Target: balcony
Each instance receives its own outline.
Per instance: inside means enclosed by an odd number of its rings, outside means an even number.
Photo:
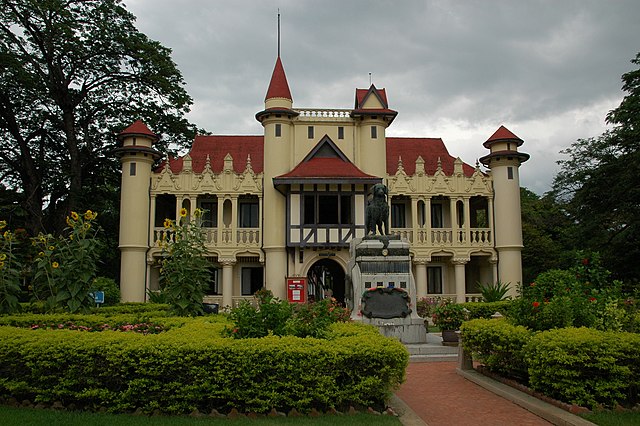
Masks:
[[[261,246],[261,235],[260,228],[236,228],[235,230],[231,228],[201,228],[201,230],[206,246],[211,247],[235,247],[258,248]],[[163,227],[155,227],[153,234],[153,246],[159,247],[161,241],[175,241],[175,231],[168,230]]]
[[[451,228],[420,228],[416,229],[408,228],[393,228],[389,231],[393,235],[397,235],[406,240],[415,247],[450,247],[457,246],[480,247],[490,247],[493,245],[492,236],[491,228],[471,228],[467,233],[463,228],[455,231]]]

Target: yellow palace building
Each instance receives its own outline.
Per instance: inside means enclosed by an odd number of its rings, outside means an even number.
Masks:
[[[212,273],[204,301],[232,307],[264,286],[282,299],[291,298],[295,284],[303,284],[304,297],[322,298],[329,294],[351,307],[359,295],[352,295],[346,271],[351,240],[365,236],[365,211],[371,187],[380,182],[388,187],[390,232],[409,242],[417,295],[450,297],[460,302],[479,298],[477,284],[500,281],[511,284],[512,293],[522,278],[521,258],[522,242],[519,181],[519,166],[530,157],[517,150],[524,142],[502,125],[483,144],[489,152],[479,160],[487,169],[469,165],[449,154],[441,138],[386,137],[386,132],[398,113],[390,108],[385,88],[356,89],[354,107],[339,109],[295,108],[281,59],[277,58],[262,110],[254,116],[265,128],[262,136],[196,136],[188,155],[162,160],[152,144],[159,138],[140,120],[118,134],[122,144],[118,151],[122,165],[120,241],[122,301],[146,301],[148,290],[158,290],[160,243],[167,236],[163,224],[165,218],[176,219],[181,209],[203,209],[202,226]]]

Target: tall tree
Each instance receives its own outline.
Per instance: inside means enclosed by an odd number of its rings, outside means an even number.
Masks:
[[[563,152],[570,158],[559,162],[561,169],[554,181],[554,192],[558,199],[567,203],[567,208],[577,225],[578,241],[587,249],[600,252],[606,267],[612,271],[614,277],[630,282],[640,281],[640,228],[640,67],[622,75],[623,89],[627,93],[619,106],[608,113],[605,121],[613,127],[598,137],[578,140]],[[640,66],[640,52],[631,62]]]
[[[165,151],[170,143],[184,145],[193,138],[196,129],[184,117],[193,102],[184,88],[183,78],[170,56],[170,50],[138,31],[135,26],[135,17],[124,8],[119,0],[0,0],[0,161],[0,177],[5,187],[20,192],[23,209],[27,212],[26,227],[33,234],[42,231],[54,232],[64,225],[63,217],[72,209],[87,207],[92,209],[99,188],[112,193],[117,181],[118,163],[111,152],[116,145],[115,134],[138,118],[153,124],[153,130],[163,136],[158,148]]]

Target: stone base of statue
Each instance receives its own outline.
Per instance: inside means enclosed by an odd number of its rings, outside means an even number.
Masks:
[[[415,311],[416,301],[416,288],[411,266],[409,243],[397,236],[382,236],[376,235],[352,240],[350,247],[350,260],[347,273],[349,277],[353,320],[376,326],[384,336],[397,338],[403,343],[425,343],[427,339],[423,318],[419,317]]]

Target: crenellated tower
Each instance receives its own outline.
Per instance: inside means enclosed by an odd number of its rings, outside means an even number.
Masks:
[[[122,166],[121,189],[119,246],[121,253],[121,272],[120,285],[122,302],[144,302],[146,298],[146,255],[149,248],[149,193],[151,170],[153,163],[161,157],[160,152],[153,148],[152,144],[158,141],[159,137],[152,132],[148,128],[142,121],[138,120],[120,133],[117,138],[123,143],[115,152],[120,159]]]
[[[483,145],[490,150],[489,154],[479,159],[486,167],[490,168],[493,182],[494,202],[495,246],[498,256],[498,275],[497,279],[504,283],[510,283],[512,295],[515,295],[517,285],[522,282],[522,267],[521,252],[523,247],[520,196],[519,166],[530,158],[529,154],[519,152],[518,148],[525,142],[502,125]]]

